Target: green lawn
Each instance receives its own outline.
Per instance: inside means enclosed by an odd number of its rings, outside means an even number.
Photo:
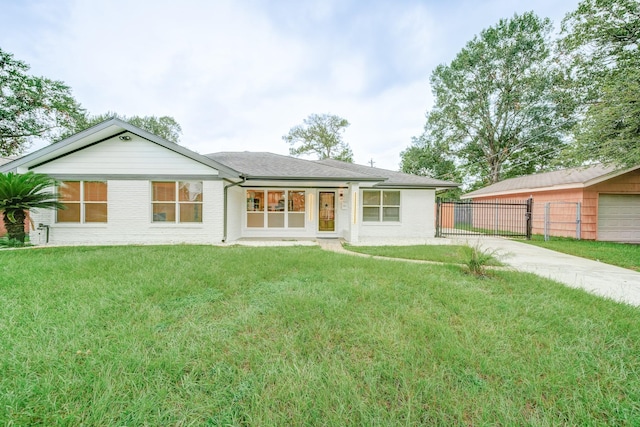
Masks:
[[[323,251],[316,247],[260,248],[190,246],[55,248],[0,251],[0,425],[330,425],[640,425],[640,309],[604,300],[529,274],[496,270],[481,280],[462,272],[459,266],[424,265],[349,256]]]
[[[539,235],[534,235],[530,241],[522,240],[525,242],[556,251],[578,256],[589,259],[597,260],[605,263],[631,269],[636,271],[640,271],[640,245],[636,244],[629,244],[610,242],[604,242],[585,240],[578,240],[566,238],[553,237],[548,241],[544,241],[544,237]]]
[[[355,252],[377,256],[430,261],[455,264],[464,264],[467,260],[468,256],[465,250],[469,246],[457,245],[423,245],[401,246],[360,246],[344,245],[345,249]],[[502,265],[496,257],[493,257],[486,265],[496,266]]]

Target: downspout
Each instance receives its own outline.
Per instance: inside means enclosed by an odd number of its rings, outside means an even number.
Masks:
[[[227,238],[227,234],[228,224],[227,225],[228,217],[228,188],[240,185],[246,182],[246,177],[242,175],[239,177],[243,180],[241,181],[229,184],[224,186],[223,195],[223,236],[222,243],[226,242]]]

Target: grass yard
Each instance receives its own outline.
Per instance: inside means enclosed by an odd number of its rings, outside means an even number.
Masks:
[[[585,240],[578,240],[567,238],[552,237],[549,241],[544,241],[544,237],[540,235],[534,235],[530,241],[522,240],[524,242],[560,252],[578,256],[589,259],[596,260],[609,264],[631,269],[636,271],[640,271],[640,244],[631,244]]]
[[[468,255],[465,249],[469,250],[469,246],[457,245],[422,245],[400,246],[360,246],[344,245],[345,249],[355,252],[377,256],[396,258],[431,261],[455,264],[464,264],[468,259]],[[494,256],[485,265],[496,266],[503,265]]]
[[[193,246],[54,248],[0,251],[0,425],[328,425],[640,425],[640,310],[596,297],[528,274],[495,270],[489,278],[477,279],[455,266],[423,265],[348,256],[309,247],[254,248]]]

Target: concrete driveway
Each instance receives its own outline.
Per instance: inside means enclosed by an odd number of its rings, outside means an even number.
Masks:
[[[591,293],[640,307],[640,272],[622,268],[603,263],[565,254],[512,240],[500,238],[466,236],[468,238],[450,239],[463,244],[467,243],[472,246],[479,244],[484,250],[497,251],[502,261],[518,270],[533,273],[543,277],[549,278],[575,288],[583,289]],[[638,251],[640,257],[640,245]]]

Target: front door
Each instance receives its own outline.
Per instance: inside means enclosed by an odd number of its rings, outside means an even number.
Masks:
[[[319,211],[318,215],[319,221],[318,230],[321,232],[335,232],[335,191],[319,191]]]

